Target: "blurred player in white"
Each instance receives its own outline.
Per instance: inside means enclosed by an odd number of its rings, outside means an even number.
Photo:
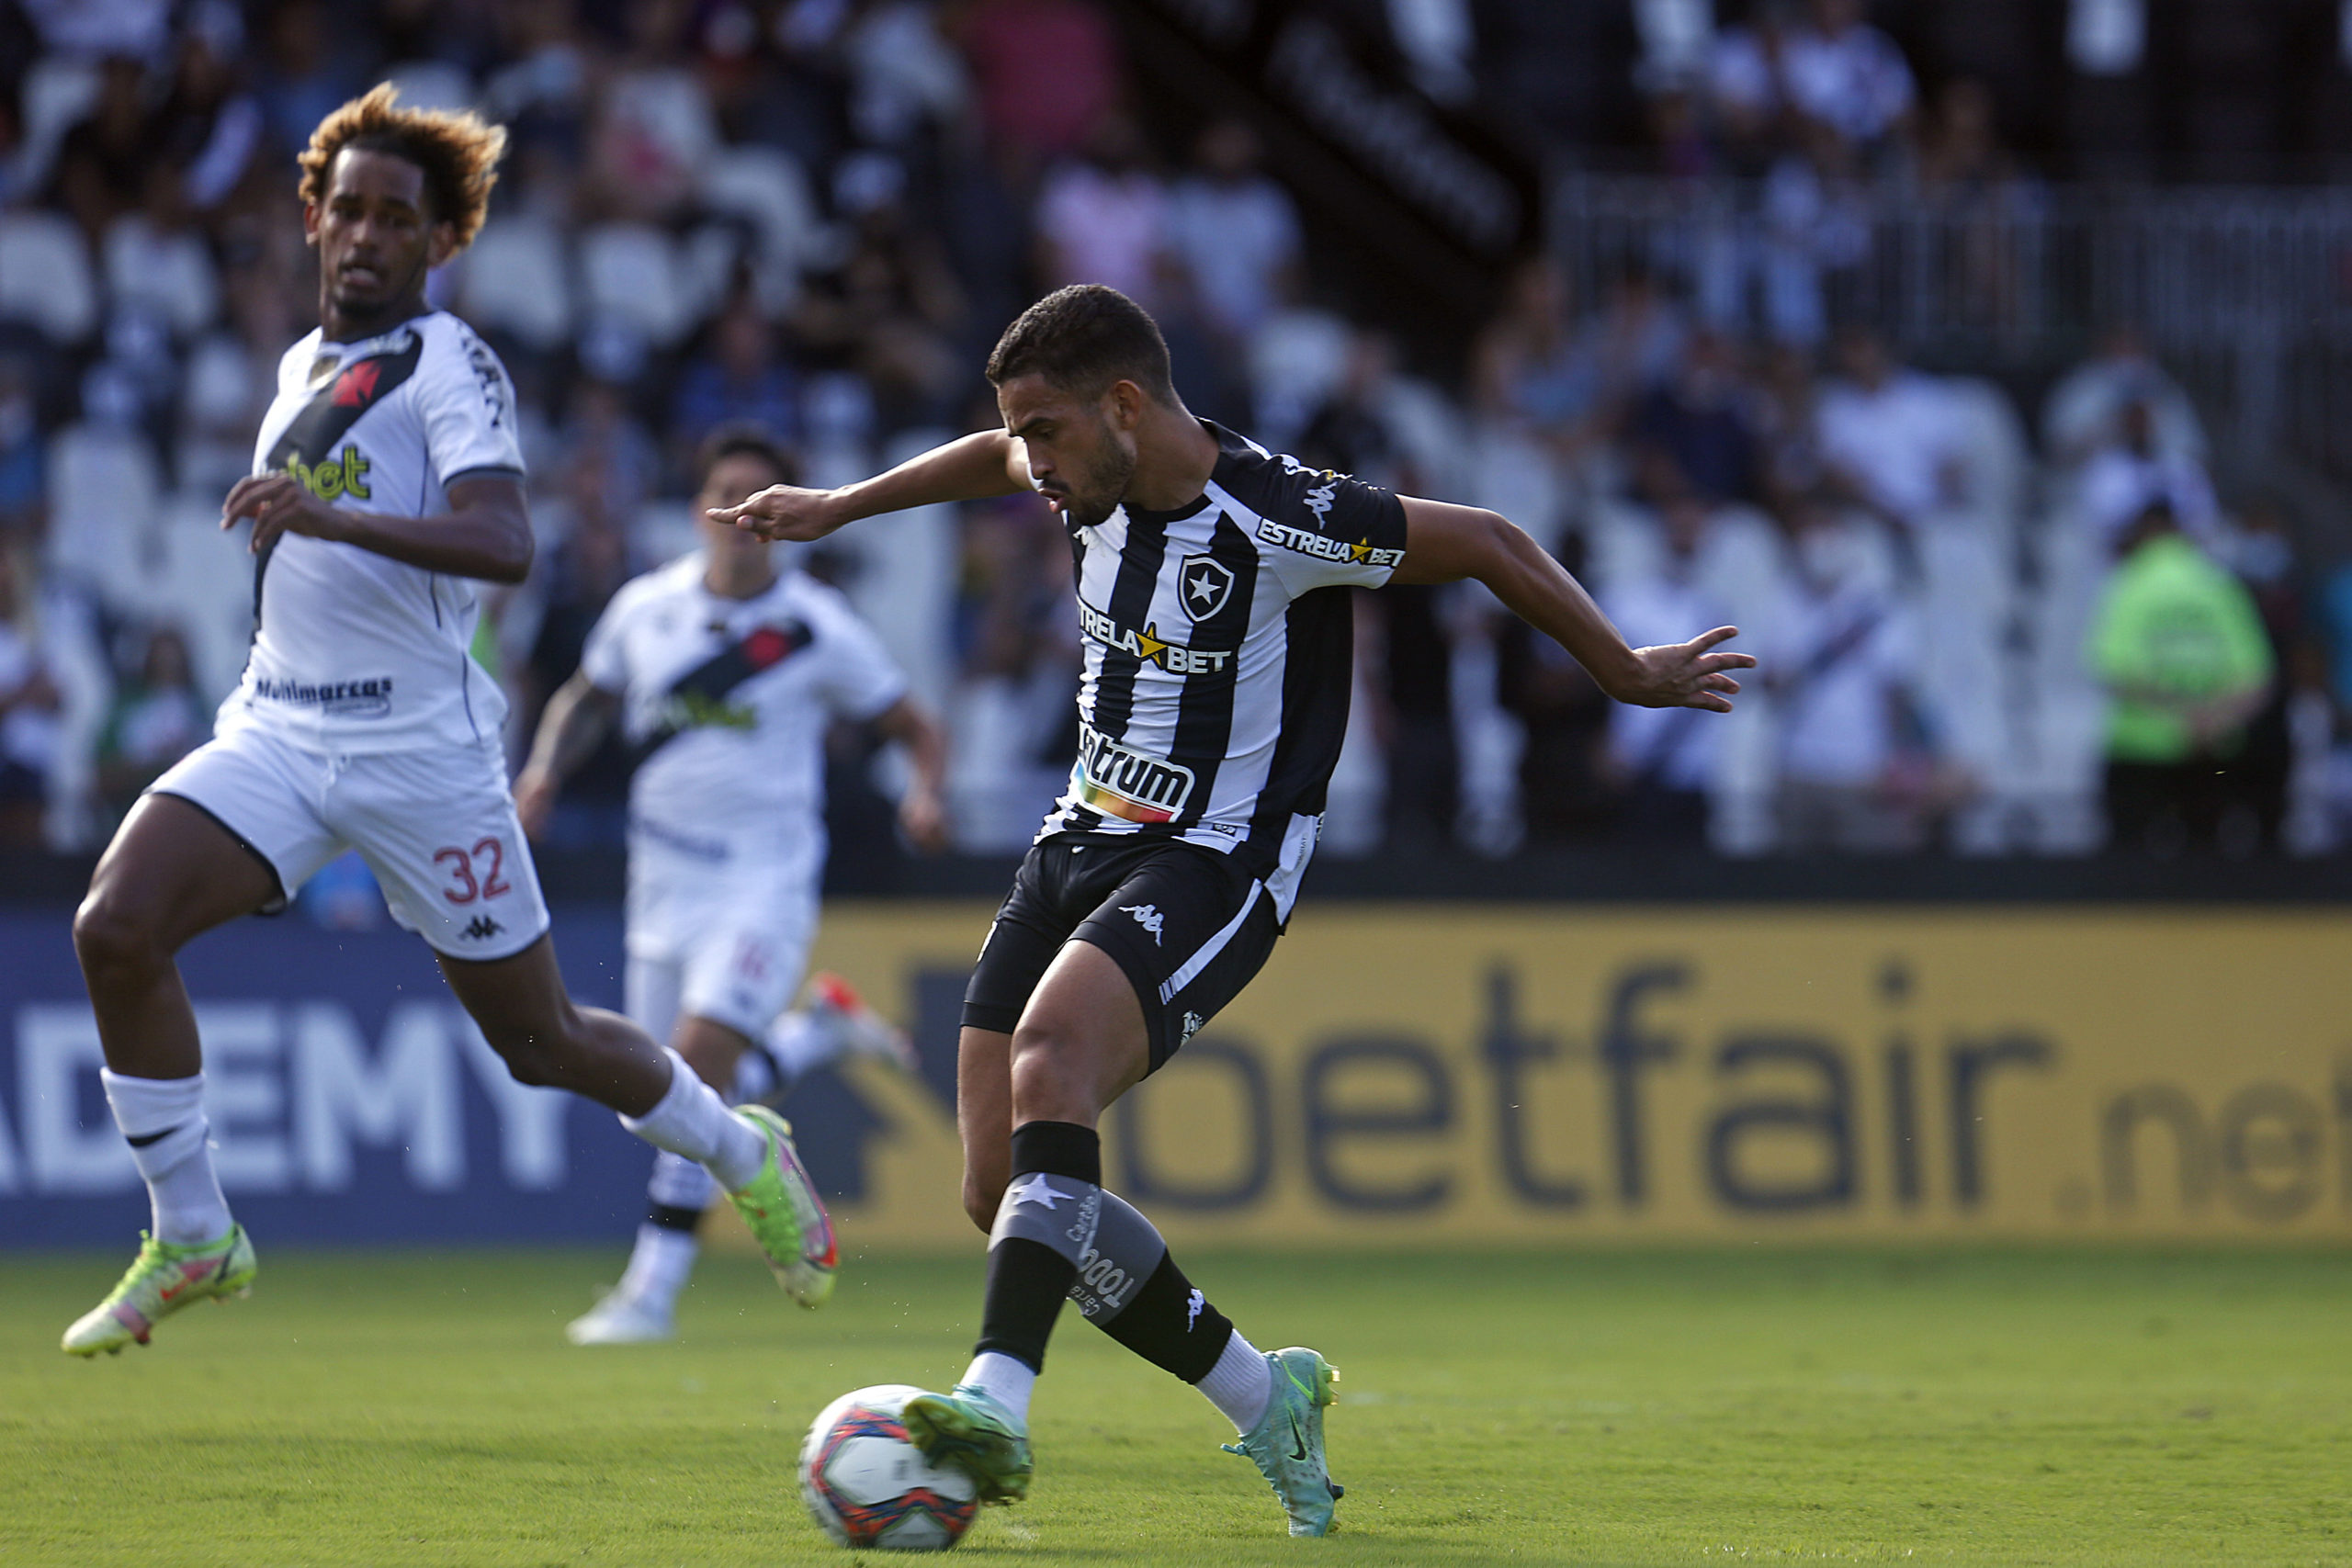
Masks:
[[[756,430],[734,426],[713,434],[698,458],[700,549],[623,586],[589,636],[579,670],[549,701],[515,792],[525,829],[537,834],[553,809],[562,779],[587,759],[616,717],[638,762],[630,792],[627,1012],[653,1035],[666,1037],[706,1082],[738,1101],[779,1100],[804,1074],[851,1050],[913,1066],[910,1044],[835,975],[814,976],[807,1007],[787,1013],[815,934],[827,841],[823,820],[824,735],[834,718],[864,723],[907,748],[913,775],[899,809],[908,838],[926,851],[943,843],[944,738],[874,634],[836,591],[771,558],[771,545],[705,515],[798,476],[792,456]],[[696,1258],[695,1224],[715,1191],[710,1175],[693,1160],[659,1154],[633,1255],[620,1283],[567,1331],[582,1346],[672,1338],[674,1307]]]
[[[318,869],[350,847],[367,860],[396,919],[433,948],[449,987],[519,1081],[570,1089],[616,1110],[647,1141],[707,1167],[729,1193],[788,1292],[811,1307],[830,1294],[837,1258],[831,1226],[778,1117],[764,1106],[730,1110],[684,1062],[619,1014],[575,1006],[564,990],[532,861],[505,781],[499,688],[469,659],[481,581],[521,581],[533,556],[511,384],[496,355],[461,321],[426,302],[426,276],[469,245],[482,223],[505,133],[471,115],[402,110],[381,86],[326,116],[300,160],[304,226],[320,263],[320,327],[286,353],[257,442],[254,469],[225,499],[222,526],[252,518],[257,630],[243,682],[220,708],[214,739],[164,774],[130,813],[98,865],[73,932],[105,1053],[104,1091],[150,1193],[154,1229],[113,1292],[65,1331],[63,1349],[85,1357],[148,1341],[153,1323],[194,1302],[243,1294],[257,1273],[254,1245],[232,1216],[211,1163],[198,1024],[175,959],[204,930],[282,905]]]

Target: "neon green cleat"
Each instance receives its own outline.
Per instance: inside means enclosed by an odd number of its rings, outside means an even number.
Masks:
[[[61,1346],[66,1353],[87,1358],[100,1353],[119,1354],[127,1343],[148,1344],[153,1324],[186,1306],[200,1300],[246,1296],[257,1271],[255,1251],[242,1225],[235,1225],[218,1241],[189,1246],[167,1245],[142,1233],[142,1247],[128,1270],[105,1300],[67,1328]]]
[[[1227,1452],[1245,1455],[1256,1462],[1285,1510],[1293,1537],[1321,1537],[1330,1531],[1336,1502],[1345,1491],[1329,1478],[1325,1459],[1322,1412],[1334,1402],[1338,1373],[1318,1352],[1299,1347],[1266,1353],[1273,1386],[1267,1408],[1257,1425],[1236,1444],[1222,1445]]]
[[[838,1267],[838,1253],[831,1221],[793,1145],[790,1124],[766,1105],[737,1107],[732,1113],[756,1127],[768,1139],[768,1156],[758,1175],[746,1188],[729,1193],[729,1201],[743,1219],[786,1293],[802,1305],[812,1310],[823,1304],[834,1289]]]
[[[978,1387],[959,1384],[950,1394],[924,1393],[908,1400],[900,1412],[910,1440],[927,1459],[964,1470],[977,1483],[978,1499],[984,1503],[1011,1503],[1025,1498],[1035,1469],[1024,1423]]]

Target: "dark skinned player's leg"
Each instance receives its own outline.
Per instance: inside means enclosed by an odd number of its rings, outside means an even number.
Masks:
[[[256,1274],[254,1248],[233,1223],[211,1164],[197,1021],[175,961],[177,951],[199,933],[269,904],[279,894],[277,874],[206,812],[176,796],[150,794],[136,804],[103,856],[74,923],[74,939],[107,1062],[102,1079],[110,1108],[151,1195],[151,1237],[112,1292],[66,1329],[62,1348],[85,1358],[146,1342],[156,1320],[197,1300],[243,1293]]]
[[[1099,1119],[1102,1111],[1144,1077],[1150,1060],[1146,1024],[1130,979],[1109,955],[1080,939],[1061,947],[1012,1035],[967,1027],[959,1043],[958,1121],[966,1155],[965,1205],[977,1224],[992,1231],[982,1336],[964,1386],[978,1386],[1024,1423],[1029,1395],[1063,1299],[1077,1299],[1091,1320],[1136,1353],[1199,1387],[1244,1430],[1263,1413],[1271,1382],[1266,1361],[1187,1280],[1148,1219],[1101,1186]]]
[[[518,1081],[579,1092],[619,1112],[630,1130],[662,1148],[705,1165],[729,1191],[743,1188],[757,1173],[767,1150],[763,1134],[728,1111],[720,1096],[633,1022],[616,1012],[575,1005],[565,990],[549,935],[508,958],[479,963],[438,955],[447,984]]]
[[[148,795],[137,802],[104,853],[75,917],[73,935],[108,1066],[116,1074],[152,1079],[186,1078],[202,1070],[195,1016],[176,966],[175,953],[197,935],[268,905],[279,893],[274,874],[209,814],[174,795]]]
[[[438,954],[443,973],[453,992],[518,1081],[577,1092],[631,1118],[650,1111],[670,1087],[673,1067],[664,1052],[640,1027],[616,1012],[575,1005],[564,987],[549,934],[508,958],[477,963]]]
[[[202,1058],[196,1018],[175,959],[179,949],[200,933],[268,905],[278,895],[276,874],[215,819],[185,799],[152,794],[139,800],[105,852],[74,922],[74,939],[107,1061],[105,1085],[110,1104],[151,1191],[155,1239],[177,1247],[212,1242],[230,1231],[230,1215],[212,1170],[202,1099]]]

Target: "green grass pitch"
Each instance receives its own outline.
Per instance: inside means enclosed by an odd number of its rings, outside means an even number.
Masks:
[[[1204,1402],[1066,1314],[1035,1416],[1041,1472],[1030,1503],[983,1516],[962,1551],[1035,1563],[1935,1562],[1999,1563],[2352,1563],[2352,1257],[2329,1252],[1749,1252],[1192,1258],[1193,1272],[1262,1345],[1313,1342],[1345,1373],[1329,1427],[1335,1472],[1351,1488],[1329,1541],[1286,1540],[1273,1502]],[[62,1326],[107,1288],[123,1256],[0,1259],[0,1563],[764,1564],[841,1561],[801,1510],[792,1469],[803,1426],[831,1396],[867,1382],[952,1381],[974,1329],[979,1260],[854,1259],[831,1307],[803,1314],[743,1256],[707,1258],[672,1347],[575,1350],[559,1331],[619,1263],[618,1251],[346,1255],[269,1251],[251,1301],[194,1308],[162,1326],[155,1346],[84,1365],[56,1350]]]

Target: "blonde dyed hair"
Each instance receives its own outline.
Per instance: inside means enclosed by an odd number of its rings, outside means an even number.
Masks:
[[[306,204],[322,204],[335,157],[345,150],[379,152],[401,158],[423,170],[432,221],[452,224],[458,252],[471,243],[483,223],[498,164],[507,146],[507,131],[469,110],[459,112],[397,107],[397,87],[387,82],[337,107],[320,123],[298,161],[302,172],[298,193]]]

